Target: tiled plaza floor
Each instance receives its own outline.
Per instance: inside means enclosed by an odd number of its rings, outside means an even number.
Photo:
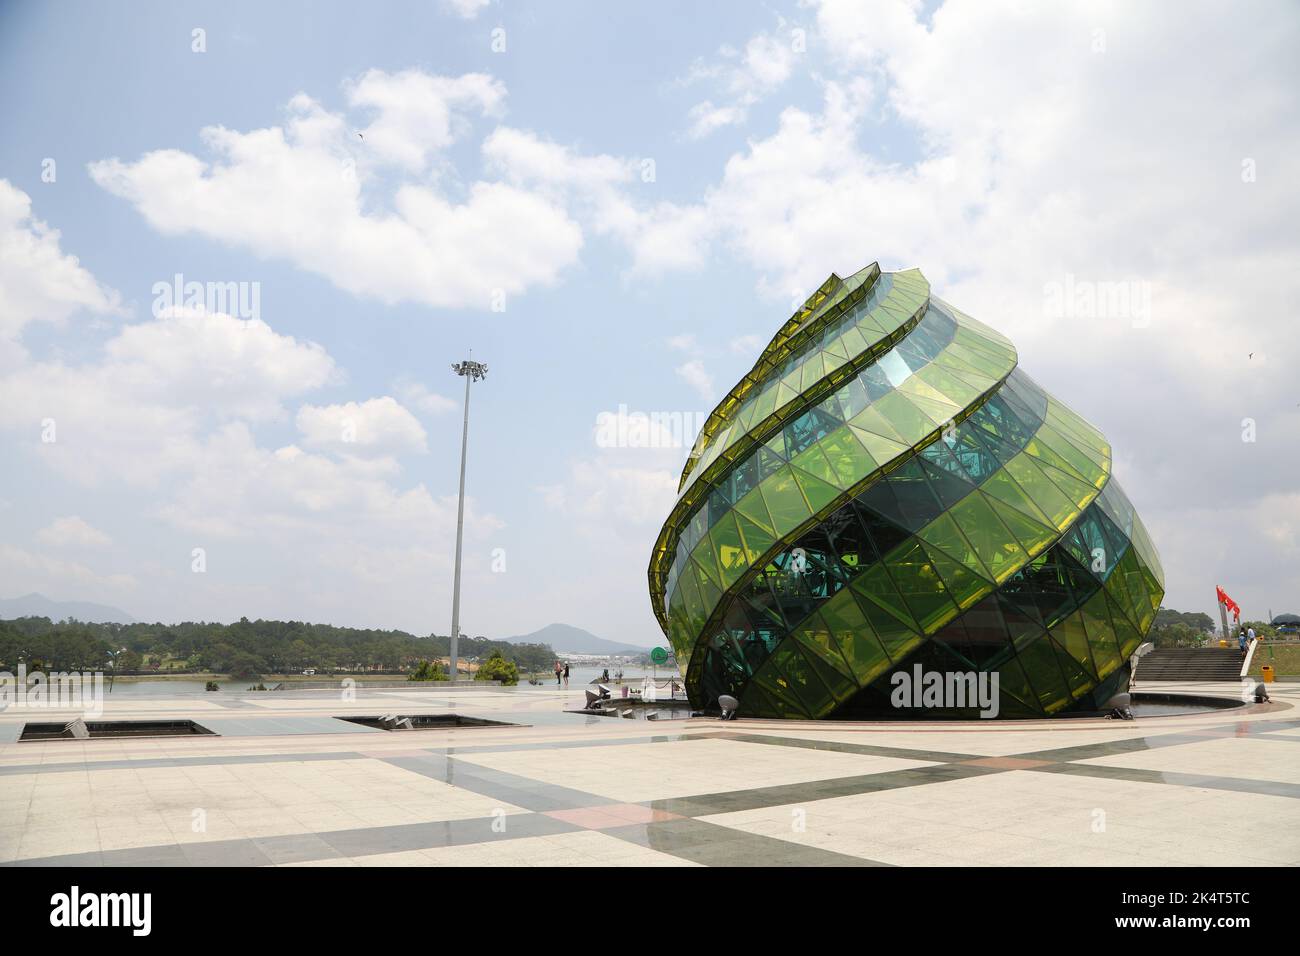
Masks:
[[[1299,865],[1300,847],[1300,684],[1274,684],[1272,704],[1192,716],[1142,718],[1131,722],[1088,720],[892,724],[685,720],[651,722],[564,714],[582,693],[545,687],[437,690],[358,690],[354,701],[326,691],[152,697],[126,693],[109,699],[105,719],[194,719],[220,736],[18,743],[23,723],[61,719],[58,711],[0,711],[0,865],[353,865],[416,866],[917,865]],[[506,720],[523,726],[390,733],[336,719],[339,715],[442,712]],[[1141,688],[1236,696],[1236,686],[1196,684]]]

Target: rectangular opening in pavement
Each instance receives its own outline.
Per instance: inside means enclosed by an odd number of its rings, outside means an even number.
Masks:
[[[215,735],[212,731],[191,720],[138,720],[88,721],[78,718],[70,721],[50,722],[28,722],[24,727],[18,741],[34,741],[174,736]]]
[[[337,719],[387,731],[429,730],[477,727],[517,727],[522,725],[507,722],[447,713],[441,714],[409,715],[392,714],[375,716],[338,716]]]

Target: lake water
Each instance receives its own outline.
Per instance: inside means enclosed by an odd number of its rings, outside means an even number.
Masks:
[[[117,680],[111,692],[113,696],[169,696],[207,693],[205,681],[176,679],[157,679],[144,678],[137,680]],[[570,689],[578,689],[600,677],[604,668],[598,667],[570,667]],[[671,668],[646,669],[633,667],[623,667],[624,681],[638,681],[642,678],[656,673],[661,680],[666,680],[677,673]],[[223,692],[244,692],[259,682],[247,679],[236,680],[223,678],[216,681]],[[555,685],[554,672],[538,672],[535,676],[545,684]],[[273,687],[278,682],[272,679],[265,679],[261,682],[268,687]],[[521,676],[521,684],[526,684],[531,674],[524,672]],[[286,689],[292,690],[295,685],[291,682],[286,684]],[[364,687],[369,682],[359,681],[357,686]],[[320,681],[329,681],[336,678],[320,677]],[[393,676],[390,680],[401,681],[401,676]],[[106,678],[105,693],[109,692]]]

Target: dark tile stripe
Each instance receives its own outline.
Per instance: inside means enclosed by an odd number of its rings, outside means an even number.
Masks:
[[[889,865],[880,862],[725,827],[698,820],[678,820],[609,829],[602,832],[634,844],[704,865],[715,866],[768,867],[779,865],[788,866],[841,866],[864,867]]]
[[[1035,768],[1028,772],[1045,772],[1099,778],[1117,779],[1138,782],[1261,794],[1294,798],[1300,798],[1300,785],[1280,782],[1142,769],[1072,763],[1063,763]]]

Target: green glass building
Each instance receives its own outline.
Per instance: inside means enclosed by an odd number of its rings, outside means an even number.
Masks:
[[[648,569],[652,606],[675,651],[694,707],[712,709],[724,693],[738,698],[740,716],[796,718],[971,717],[970,706],[901,710],[890,698],[898,673],[996,674],[1000,717],[1037,717],[1098,708],[1128,684],[1129,658],[1150,627],[1164,592],[1162,568],[1147,532],[1111,472],[1111,449],[1103,435],[1018,369],[1016,350],[1005,337],[935,297],[918,269],[885,274],[874,264],[844,280],[833,274],[777,332],[751,369],[709,416],[685,464],[675,506],[659,534]]]

